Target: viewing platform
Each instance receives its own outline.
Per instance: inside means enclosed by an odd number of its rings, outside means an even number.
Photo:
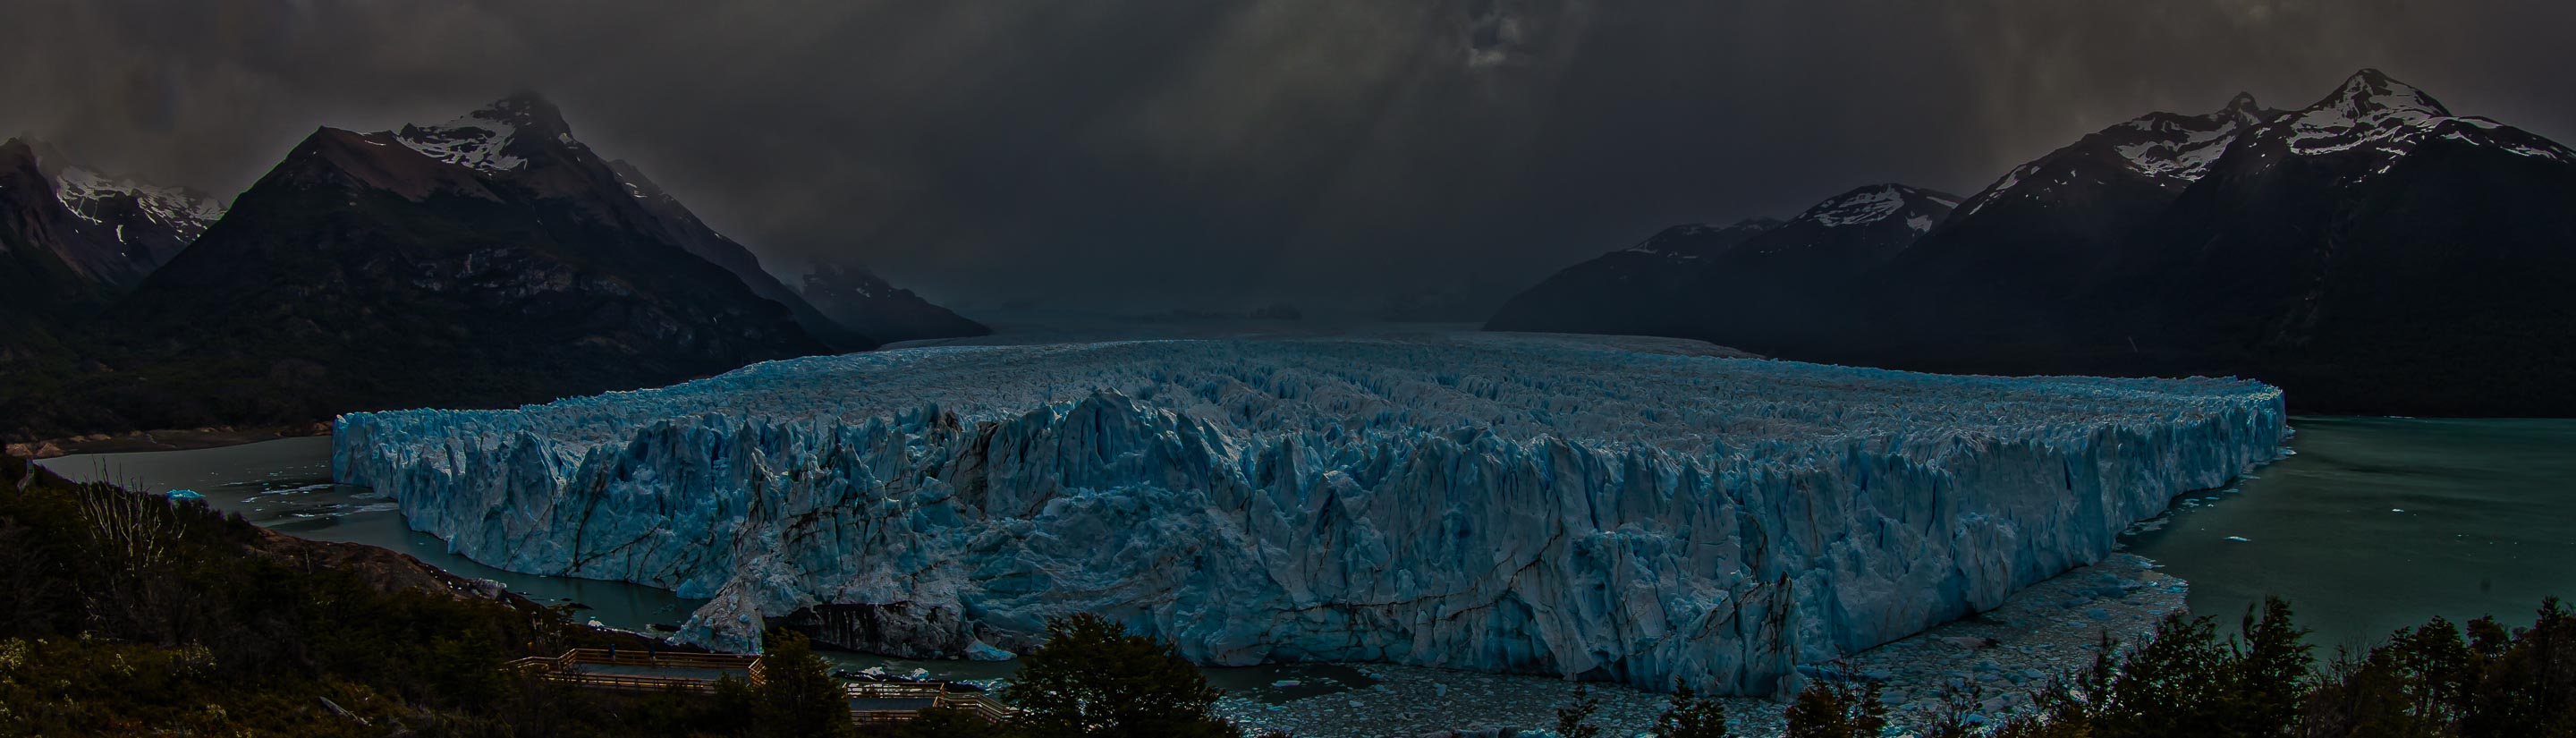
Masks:
[[[992,722],[1003,722],[1018,712],[985,692],[974,688],[945,682],[926,681],[922,682],[858,682],[845,685],[853,722],[860,723],[902,722],[917,718],[921,711],[933,708],[946,708],[965,712]]]
[[[573,649],[555,657],[528,657],[509,662],[512,668],[538,672],[547,680],[602,690],[658,692],[674,688],[711,693],[718,682],[728,676],[752,685],[764,683],[760,657],[751,654],[670,653],[624,649]]]
[[[720,681],[729,677],[756,687],[764,682],[762,658],[751,654],[670,653],[624,649],[573,649],[554,657],[528,657],[509,662],[509,668],[536,673],[546,680],[592,689],[635,692],[661,692],[673,689],[711,694]],[[853,723],[901,722],[918,718],[922,711],[934,708],[956,709],[996,723],[1010,718],[1016,711],[984,691],[971,686],[939,681],[879,681],[846,683],[843,688]]]

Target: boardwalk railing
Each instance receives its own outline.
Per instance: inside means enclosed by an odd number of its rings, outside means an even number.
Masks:
[[[933,707],[959,710],[993,722],[1001,722],[1015,716],[1017,711],[984,692],[960,689],[941,682],[898,683],[852,683],[845,686],[846,696],[853,701],[852,720],[860,723],[908,721],[917,718],[921,710]],[[927,701],[923,706],[906,708],[870,709],[860,706],[858,700],[912,701],[917,700]]]
[[[527,657],[510,662],[510,667],[540,673],[544,679],[597,689],[658,692],[676,687],[684,690],[712,692],[721,676],[737,674],[754,686],[763,682],[762,664],[758,655],[642,652],[631,650],[573,649],[555,657]]]
[[[740,676],[753,686],[764,682],[763,665],[759,656],[734,654],[666,653],[630,650],[574,649],[555,657],[526,657],[508,663],[510,668],[536,673],[548,680],[595,689],[658,693],[672,688],[711,693],[722,676]],[[846,684],[844,689],[854,723],[900,722],[916,719],[922,710],[939,707],[959,710],[996,723],[1016,716],[1016,710],[983,692],[960,688],[944,682],[862,682]]]

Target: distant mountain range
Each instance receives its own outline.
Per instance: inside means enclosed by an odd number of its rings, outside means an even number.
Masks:
[[[846,264],[819,264],[803,278],[802,297],[831,319],[885,343],[925,339],[988,335],[991,329],[894,286],[865,268]]]
[[[1839,249],[1761,222],[1703,231],[1749,235],[1720,253],[1655,256],[1629,248],[1571,267],[1514,299],[1487,324],[1490,329],[1660,334],[1700,338],[1782,357],[1960,373],[2243,374],[2282,385],[2294,407],[2311,412],[2495,415],[2576,415],[2576,160],[2567,147],[2490,119],[2455,115],[2430,95],[2374,70],[2362,70],[2317,103],[2292,111],[2265,109],[2243,94],[2207,115],[2152,114],[2099,131],[2018,168],[1942,215],[1943,196],[1888,186],[1910,212],[1934,218],[1927,229],[1879,228],[1885,240]],[[1747,247],[1765,238],[1796,259],[1755,259]],[[1805,231],[1832,234],[1811,209]]]
[[[123,295],[186,246],[224,213],[221,204],[204,194],[105,175],[78,166],[42,142],[12,139],[0,144],[0,366],[7,366],[59,347],[58,332],[71,320],[94,312]]]
[[[349,410],[411,406],[493,407],[709,375],[760,360],[864,349],[901,335],[907,338],[980,333],[982,328],[909,293],[875,282],[880,296],[847,304],[832,318],[762,268],[750,251],[704,224],[632,166],[603,159],[575,138],[553,105],[534,95],[516,95],[448,123],[363,133],[319,128],[226,210],[210,206],[138,206],[142,225],[172,224],[155,230],[124,222],[65,218],[55,211],[80,212],[71,193],[86,191],[59,185],[61,206],[22,208],[18,173],[0,191],[13,208],[38,214],[7,223],[12,256],[61,254],[70,267],[21,270],[66,307],[44,317],[52,341],[25,344],[0,410],[13,421],[12,436],[39,437],[111,430],[312,422]],[[98,233],[125,233],[128,251],[114,252],[99,242]],[[155,214],[204,215],[212,224]],[[47,246],[45,251],[18,248],[20,240]]]

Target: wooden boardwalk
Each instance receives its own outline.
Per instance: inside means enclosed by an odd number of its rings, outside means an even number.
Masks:
[[[574,649],[555,657],[528,657],[509,662],[510,668],[537,673],[547,680],[593,689],[638,692],[659,692],[673,689],[712,693],[720,680],[730,677],[755,686],[764,682],[761,658],[755,655],[656,652],[628,650]],[[943,682],[856,682],[843,685],[853,723],[901,722],[918,718],[921,711],[933,708],[957,709],[996,723],[1011,718],[1017,711],[984,692]]]
[[[691,691],[712,692],[719,680],[729,676],[756,686],[764,682],[759,656],[734,654],[669,653],[623,649],[574,649],[556,657],[527,657],[509,663],[512,668],[537,672],[547,680],[604,690],[657,692],[675,688]]]
[[[922,710],[937,707],[963,711],[992,722],[1001,722],[1015,715],[1016,711],[983,691],[959,688],[946,682],[913,682],[852,683],[845,685],[853,721],[861,723],[900,722],[917,718]]]

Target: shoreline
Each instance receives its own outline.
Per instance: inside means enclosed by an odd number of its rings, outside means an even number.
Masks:
[[[7,444],[3,450],[8,455],[30,460],[38,460],[77,455],[195,450],[241,445],[288,438],[330,435],[332,424],[326,421],[307,424],[253,426],[249,427],[215,426],[186,429],[162,429],[109,434],[103,433]]]

